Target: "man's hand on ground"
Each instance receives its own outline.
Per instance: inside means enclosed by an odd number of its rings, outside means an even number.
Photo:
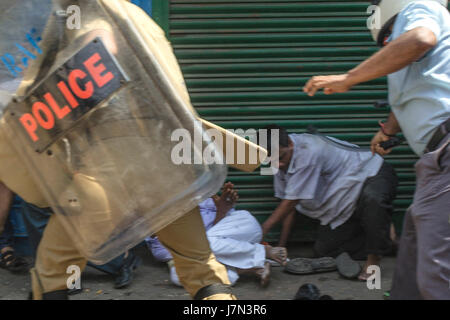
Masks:
[[[263,236],[265,236],[271,229],[274,225],[284,219],[295,207],[298,204],[299,200],[293,200],[283,199],[271,215],[262,225]]]

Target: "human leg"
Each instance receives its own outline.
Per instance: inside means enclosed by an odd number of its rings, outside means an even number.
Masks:
[[[390,235],[390,231],[392,220],[393,204],[396,194],[396,188],[398,184],[398,179],[392,166],[385,162],[378,172],[376,176],[369,178],[364,185],[355,211],[357,216],[364,231],[365,239],[365,252],[367,255],[367,259],[360,276],[360,280],[368,280],[367,268],[371,265],[379,265],[382,256],[392,251],[393,244]]]
[[[318,257],[332,257],[334,258],[345,252],[349,253],[354,259],[366,258],[364,254],[364,249],[365,241],[363,232],[358,220],[353,216],[343,224],[332,230],[329,225],[319,225],[317,235],[317,239],[314,245],[314,251]]]
[[[416,164],[417,184],[413,202],[405,218],[391,294],[391,299],[450,299],[450,292],[449,288],[450,278],[450,230],[449,226],[450,180],[450,133],[435,151],[424,154]]]
[[[403,224],[402,235],[400,239],[400,243],[399,250],[397,255],[396,264],[390,295],[390,299],[395,300],[405,299],[412,300],[419,300],[423,299],[418,288],[417,281],[417,237],[416,230],[413,219],[411,215],[411,206],[405,214]]]
[[[266,251],[264,245],[260,244],[262,237],[262,230],[260,225],[254,217],[247,211],[240,210],[232,212],[207,231],[207,236],[212,250],[218,261],[226,265],[241,269],[249,269],[257,267],[263,268],[266,256]]]
[[[68,288],[68,280],[71,275],[67,273],[71,265],[79,268],[81,274],[86,265],[86,260],[75,247],[72,240],[65,231],[57,215],[52,215],[45,229],[37,250],[35,266],[31,271],[33,299],[39,300],[52,293],[60,292],[62,297]]]
[[[16,273],[20,273],[28,271],[29,267],[29,263],[22,257],[16,256],[14,248],[14,231],[12,223],[7,219],[4,225],[3,231],[0,235],[0,267],[6,269],[11,272]]]
[[[197,207],[174,222],[156,233],[160,241],[169,251],[174,258],[174,262],[180,281],[191,296],[197,299],[236,299],[229,288],[230,282],[227,276],[226,268],[217,261],[210,248],[201,216]]]
[[[282,228],[280,238],[278,243],[278,247],[286,247],[286,246],[291,230],[296,218],[297,212],[294,208],[284,219],[282,224]]]
[[[287,252],[285,248],[275,247],[260,244],[262,237],[262,228],[256,219],[247,211],[240,210],[228,213],[226,217],[221,220],[207,232],[208,239],[212,250],[219,261],[227,266],[228,273],[231,283],[237,281],[239,274],[251,272],[258,276],[262,287],[267,286],[270,280],[271,268],[270,262],[265,262],[267,258],[272,259],[283,265],[286,263],[287,256]]]
[[[416,269],[415,277],[409,275],[408,280],[415,283],[422,299],[450,299],[450,230],[449,226],[450,180],[450,133],[437,150],[424,154],[416,165],[417,185],[413,203],[410,208],[410,216],[415,228],[416,244],[415,251],[418,259],[406,261],[410,264],[405,264],[403,260],[398,260],[393,286],[393,298],[404,299],[409,295],[407,284],[403,281],[405,269]],[[403,233],[400,251],[405,251],[403,239]]]

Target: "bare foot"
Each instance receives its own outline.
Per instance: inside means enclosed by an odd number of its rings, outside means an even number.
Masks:
[[[366,262],[358,278],[361,281],[367,281],[367,279],[374,273],[368,273],[367,270],[369,266],[380,266],[380,263],[381,257],[373,254],[369,254]]]
[[[390,239],[395,243],[397,242],[397,238],[395,228],[393,224],[391,224],[390,229]]]
[[[285,266],[287,262],[287,252],[286,248],[282,247],[273,247],[269,245],[265,245],[266,254],[266,258],[271,259],[279,263],[283,266]]]
[[[271,267],[270,263],[265,261],[264,268],[257,269],[255,273],[260,279],[260,284],[263,288],[267,287],[270,281]]]

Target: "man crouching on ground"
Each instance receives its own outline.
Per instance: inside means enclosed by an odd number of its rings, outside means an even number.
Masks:
[[[276,223],[283,221],[283,227],[279,245],[284,246],[293,223],[297,211],[311,218],[320,220],[317,240],[314,247],[318,256],[329,256],[349,260],[348,254],[355,259],[367,259],[364,268],[350,274],[340,273],[347,278],[357,277],[363,281],[368,278],[367,267],[371,265],[379,265],[381,257],[392,250],[392,242],[390,238],[390,229],[393,206],[398,181],[394,169],[379,156],[357,146],[337,139],[314,134],[287,134],[285,129],[275,125],[267,126],[268,132],[268,141],[271,141],[272,130],[279,130],[279,158],[271,161],[278,163],[278,172],[274,177],[275,197],[282,200],[273,213],[263,224],[263,235],[267,234]]]

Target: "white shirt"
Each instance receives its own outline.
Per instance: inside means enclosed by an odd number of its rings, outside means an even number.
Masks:
[[[346,222],[353,213],[365,180],[377,174],[383,163],[383,159],[378,155],[374,155],[369,151],[343,141],[333,138],[329,138],[308,134],[290,134],[290,138],[294,144],[294,150],[289,167],[286,173],[280,170],[274,177],[274,183],[275,197],[282,199],[299,200],[296,210],[309,217],[319,219],[322,225],[329,225],[333,229]]]

